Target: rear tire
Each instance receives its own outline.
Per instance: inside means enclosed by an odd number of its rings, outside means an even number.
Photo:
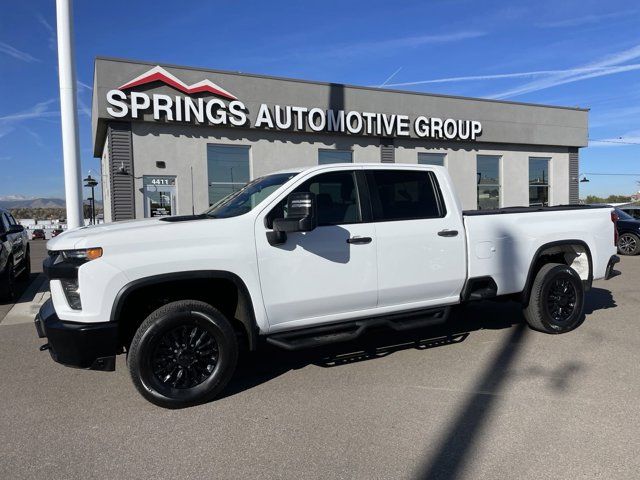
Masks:
[[[181,408],[198,404],[211,400],[224,388],[233,375],[237,363],[238,347],[236,335],[230,322],[216,309],[204,302],[192,300],[183,300],[167,304],[150,314],[139,327],[132,341],[128,354],[128,366],[133,383],[141,395],[153,404],[166,408]]]
[[[524,309],[524,315],[527,322],[532,329],[551,334],[558,334],[570,331],[579,326],[584,320],[584,287],[580,278],[576,271],[565,264],[549,263],[542,266],[536,275],[531,290],[528,304]]]
[[[618,251],[621,255],[637,255],[640,251],[640,237],[632,233],[624,233],[619,236],[617,245]]]

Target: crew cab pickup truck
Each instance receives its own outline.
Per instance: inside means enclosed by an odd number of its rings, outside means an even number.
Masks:
[[[616,218],[611,208],[582,206],[527,207],[463,212],[448,174],[443,167],[393,164],[336,164],[271,174],[254,180],[199,215],[167,217],[84,227],[64,233],[48,242],[49,255],[44,264],[52,296],[36,316],[36,329],[55,361],[73,367],[113,371],[117,354],[126,352],[129,371],[136,388],[148,400],[162,407],[177,408],[210,400],[220,393],[234,372],[240,347],[255,349],[264,341],[288,349],[313,347],[320,344],[354,339],[372,326],[404,329],[445,320],[451,308],[460,303],[507,296],[522,303],[527,323],[536,330],[554,334],[570,331],[583,321],[584,294],[595,280],[616,275]]]

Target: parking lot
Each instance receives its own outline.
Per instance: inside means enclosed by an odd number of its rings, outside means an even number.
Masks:
[[[141,399],[129,380],[124,357],[119,357],[116,373],[78,371],[55,364],[46,352],[37,351],[41,344],[31,323],[0,324],[0,478],[314,478],[573,479],[577,478],[636,479],[640,468],[638,433],[640,429],[640,332],[638,328],[640,259],[624,257],[618,269],[624,274],[607,282],[597,281],[588,296],[586,322],[576,331],[555,337],[526,329],[518,305],[509,302],[472,304],[458,310],[446,326],[434,327],[403,335],[373,334],[358,343],[294,354],[267,348],[245,359],[223,398],[209,404],[178,411],[162,410]]]

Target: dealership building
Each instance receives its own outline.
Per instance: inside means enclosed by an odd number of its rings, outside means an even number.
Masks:
[[[435,164],[447,167],[465,209],[578,203],[579,148],[588,145],[588,110],[584,109],[448,96],[168,65],[98,57],[95,64],[92,112],[93,154],[101,159],[105,221],[114,221],[155,216],[198,213],[252,179],[275,171],[337,162]]]

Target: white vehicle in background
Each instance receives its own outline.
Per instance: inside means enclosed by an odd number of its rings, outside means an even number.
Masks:
[[[616,219],[609,207],[569,206],[518,208],[463,212],[446,169],[434,166],[387,164],[335,164],[273,174],[254,180],[201,215],[141,220],[80,228],[50,240],[44,270],[49,277],[52,297],[36,317],[36,327],[55,361],[84,369],[114,370],[116,354],[126,352],[129,370],[139,392],[152,403],[172,409],[213,399],[224,387],[234,373],[240,344],[256,350],[260,339],[291,350],[357,338],[371,326],[405,329],[445,320],[452,307],[464,302],[508,296],[522,303],[526,320],[533,329],[549,333],[564,333],[578,326],[583,320],[584,295],[594,280],[614,276]]]

